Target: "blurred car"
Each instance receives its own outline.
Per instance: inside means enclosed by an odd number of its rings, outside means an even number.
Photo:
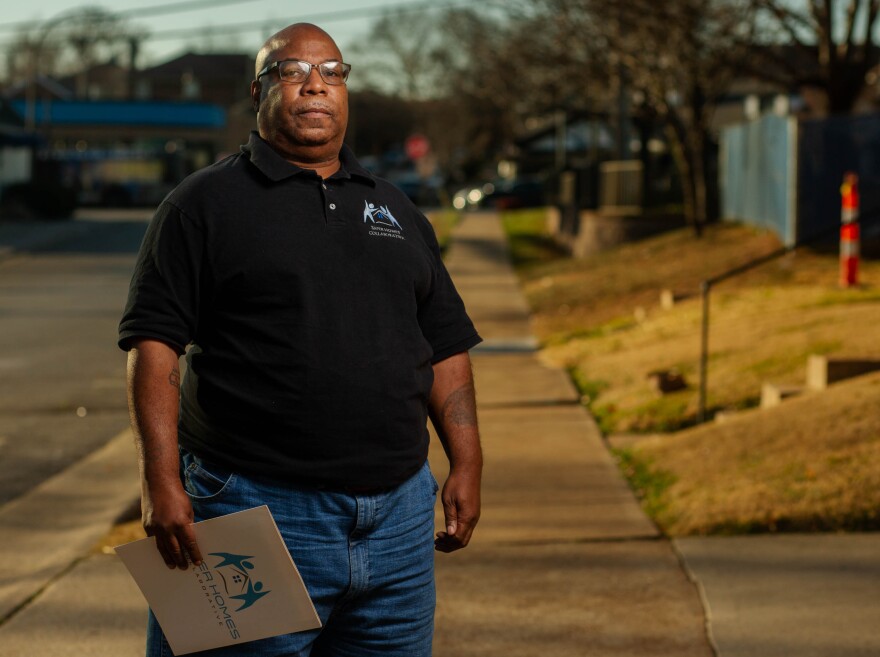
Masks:
[[[521,208],[538,207],[545,205],[544,185],[540,180],[528,178],[509,180],[503,180],[468,186],[457,191],[453,197],[453,206],[460,210],[479,208],[491,208],[500,210]]]
[[[463,188],[454,193],[452,200],[453,207],[459,210],[474,209],[482,206],[482,202],[486,196],[491,194],[495,191],[495,187],[493,183],[483,183],[481,184],[473,184]]]
[[[438,176],[423,178],[414,172],[404,171],[405,172],[395,171],[387,174],[386,178],[399,189],[405,193],[415,204],[422,208],[437,207],[441,206],[440,193],[442,185],[442,179]]]
[[[524,178],[507,181],[502,181],[495,184],[493,191],[482,198],[483,207],[490,207],[501,210],[537,207],[545,205],[544,183],[536,179],[528,179]]]

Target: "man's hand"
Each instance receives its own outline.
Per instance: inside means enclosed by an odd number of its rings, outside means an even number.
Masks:
[[[469,472],[464,467],[451,470],[442,490],[441,499],[443,505],[446,524],[446,531],[437,532],[435,542],[435,549],[442,552],[449,553],[467,546],[480,515],[480,471]]]
[[[145,492],[142,496],[142,518],[144,528],[148,536],[155,536],[158,549],[167,566],[172,569],[176,567],[186,570],[190,561],[198,566],[202,560],[193,529],[193,513],[191,504],[180,482],[174,480],[160,492],[155,491]]]
[[[482,467],[482,456],[478,429],[473,378],[468,353],[464,352],[434,364],[434,382],[429,401],[430,416],[450,463],[450,470],[441,494],[447,530],[438,532],[435,541],[435,549],[442,552],[452,552],[467,546],[480,515],[480,487]]]

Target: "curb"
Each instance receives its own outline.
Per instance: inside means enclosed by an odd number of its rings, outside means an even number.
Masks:
[[[15,566],[0,573],[0,625],[23,608],[55,579],[62,575],[89,551],[139,495],[139,479],[130,430],[125,430],[99,449],[0,509],[0,534],[5,538],[0,544],[0,563]]]
[[[0,221],[0,262],[23,252],[50,248],[62,244],[70,239],[87,233],[92,227],[74,219],[54,221],[8,222]]]

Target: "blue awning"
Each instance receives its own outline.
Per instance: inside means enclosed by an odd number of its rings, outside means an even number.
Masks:
[[[223,128],[226,124],[226,112],[221,106],[205,103],[148,101],[37,101],[34,114],[36,125],[49,124],[58,126],[73,125],[119,125],[153,127],[158,126],[204,128]],[[10,104],[23,118],[27,111],[25,100],[13,100]]]

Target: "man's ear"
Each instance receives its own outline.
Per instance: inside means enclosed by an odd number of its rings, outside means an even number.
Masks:
[[[261,84],[259,80],[255,80],[251,82],[250,95],[251,93],[252,106],[255,112],[259,111],[261,92]]]

